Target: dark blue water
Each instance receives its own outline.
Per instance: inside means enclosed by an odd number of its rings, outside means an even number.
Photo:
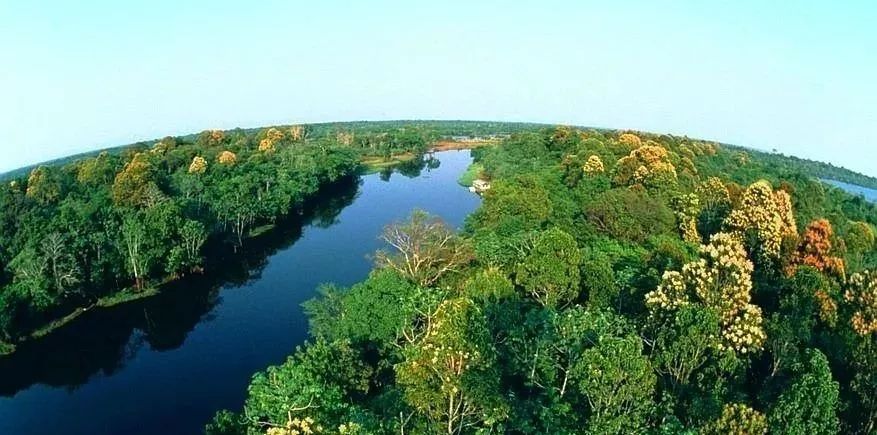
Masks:
[[[348,286],[365,278],[373,265],[367,256],[382,246],[377,238],[384,225],[406,218],[414,208],[427,209],[458,228],[480,200],[455,182],[471,161],[468,151],[437,152],[439,167],[409,168],[402,174],[375,174],[333,189],[304,216],[281,224],[278,229],[244,247],[247,251],[211,268],[205,276],[185,279],[154,299],[89,313],[45,339],[24,345],[12,356],[0,361],[0,434],[198,434],[217,409],[241,408],[251,374],[281,361],[307,338],[307,323],[299,304],[312,297],[318,285],[329,281]]]
[[[876,190],[861,186],[847,183],[835,180],[823,179],[824,182],[844,190],[854,195],[861,195],[868,201],[877,203],[877,190]]]

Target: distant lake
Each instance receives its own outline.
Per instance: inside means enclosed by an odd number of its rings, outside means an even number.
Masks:
[[[823,182],[834,186],[854,195],[861,195],[868,201],[877,203],[877,190],[861,186],[830,179],[822,179]]]
[[[207,273],[177,281],[156,297],[103,310],[93,310],[41,340],[22,344],[13,355],[0,359],[0,434],[198,434],[219,408],[241,409],[253,373],[282,362],[307,338],[308,322],[299,304],[313,297],[320,283],[333,282],[346,287],[366,278],[373,264],[368,256],[384,245],[377,238],[384,226],[407,217],[417,207],[439,216],[453,227],[461,227],[465,217],[479,206],[481,199],[456,182],[472,160],[469,151],[440,151],[424,165],[364,176],[329,188],[300,216],[296,215],[279,224],[275,230],[246,242],[240,255],[227,255],[220,265],[207,263]],[[221,257],[219,250],[207,257]]]

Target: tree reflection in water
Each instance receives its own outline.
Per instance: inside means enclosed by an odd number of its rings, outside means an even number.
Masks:
[[[108,376],[120,370],[147,344],[154,351],[169,351],[181,346],[195,326],[212,319],[212,311],[221,301],[220,288],[231,289],[244,286],[259,277],[269,258],[280,250],[290,247],[301,237],[303,228],[309,225],[327,228],[336,223],[339,213],[357,197],[361,179],[344,179],[325,188],[319,197],[303,206],[303,211],[278,221],[272,230],[247,241],[243,249],[234,254],[229,246],[214,241],[204,247],[209,253],[204,275],[187,276],[164,286],[161,293],[154,297],[104,309],[94,309],[41,339],[21,344],[12,356],[0,358],[0,373],[16,375],[0,377],[0,395],[10,396],[37,383],[74,390],[98,373]]]

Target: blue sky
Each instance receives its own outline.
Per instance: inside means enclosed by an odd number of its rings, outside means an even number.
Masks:
[[[562,123],[682,134],[761,148],[830,162],[877,176],[877,36],[877,2],[663,1],[659,2],[517,1],[472,1],[272,2],[170,1],[128,2],[106,1],[32,2],[0,0],[0,171],[91,149],[205,129],[315,121],[402,119],[476,119]]]

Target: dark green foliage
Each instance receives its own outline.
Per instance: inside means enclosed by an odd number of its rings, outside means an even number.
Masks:
[[[303,305],[310,318],[312,335],[332,340],[346,339],[356,342],[368,341],[380,345],[394,341],[404,326],[408,324],[412,316],[410,308],[411,302],[417,297],[418,289],[393,271],[387,270],[374,271],[369,279],[348,289],[340,289],[332,285],[326,285],[320,289],[321,297],[307,302]]]
[[[298,210],[324,186],[357,174],[360,156],[370,155],[370,149],[339,142],[333,133],[292,141],[289,125],[273,129],[284,133],[284,139],[276,142],[272,153],[258,149],[259,139],[267,136],[267,131],[208,131],[199,135],[174,138],[104,152],[60,166],[41,166],[27,176],[4,183],[0,189],[0,304],[5,308],[0,323],[0,334],[5,342],[25,339],[35,329],[74,310],[123,291],[136,292],[188,274],[203,272],[205,260],[202,248],[209,240],[214,248],[222,249],[223,243],[238,251],[255,228],[268,225]],[[386,132],[394,152],[424,153],[426,142],[436,135],[427,128],[399,128]],[[370,135],[383,134],[372,129]]]
[[[589,224],[598,231],[615,238],[641,243],[650,235],[667,234],[674,232],[675,228],[675,217],[665,201],[661,201],[645,192],[624,188],[615,188],[597,196],[583,206],[583,212]]]
[[[788,389],[780,396],[768,414],[768,421],[773,432],[784,433],[799,435],[810,434],[833,434],[838,432],[837,410],[838,406],[838,383],[834,381],[826,357],[817,350],[808,350],[806,358]]]
[[[575,240],[568,234],[557,228],[552,228],[538,234],[534,239],[532,247],[516,268],[515,283],[519,285],[541,305],[547,307],[564,307],[577,298],[580,290],[580,270],[581,254]]]
[[[484,122],[337,123],[258,130],[212,131],[117,149],[62,166],[50,165],[0,186],[0,351],[51,319],[127,288],[138,289],[201,270],[206,265],[202,246],[241,250],[254,228],[266,227],[300,207],[322,187],[356,173],[360,157],[416,156],[403,172],[412,177],[436,161],[422,155],[436,138],[490,136],[503,142],[472,152],[491,186],[460,236],[416,213],[401,237],[420,231],[413,244],[382,254],[387,260],[364,281],[347,288],[325,285],[317,298],[304,304],[313,336],[285,362],[254,375],[242,412],[220,411],[205,430],[212,434],[258,434],[309,419],[328,433],[692,433],[769,426],[772,433],[873,433],[877,428],[877,349],[873,335],[860,335],[851,327],[858,305],[844,296],[849,274],[877,265],[874,238],[877,210],[873,204],[824,185],[813,176],[870,184],[875,180],[822,164],[668,135]],[[713,254],[698,251],[696,242],[726,229],[725,221],[748,184],[762,179],[790,194],[799,234],[809,222],[825,218],[836,230],[832,254],[843,258],[847,274],[827,273],[807,267],[787,268],[799,241],[789,233],[777,258],[756,262],[751,276],[708,276],[687,265]],[[752,304],[748,328],[764,328],[767,339],[744,352],[724,342],[736,316],[705,304],[666,298],[673,310],[653,310],[644,297],[665,283],[665,275],[687,281],[687,287],[723,291]],[[649,168],[625,167],[625,186],[612,188],[608,174],[619,173],[617,161],[643,145],[645,155],[660,156],[660,177],[649,177]],[[404,268],[423,263],[422,252],[442,260],[416,274]],[[591,155],[599,158],[606,170],[582,169]],[[714,262],[729,261],[724,252]]]

